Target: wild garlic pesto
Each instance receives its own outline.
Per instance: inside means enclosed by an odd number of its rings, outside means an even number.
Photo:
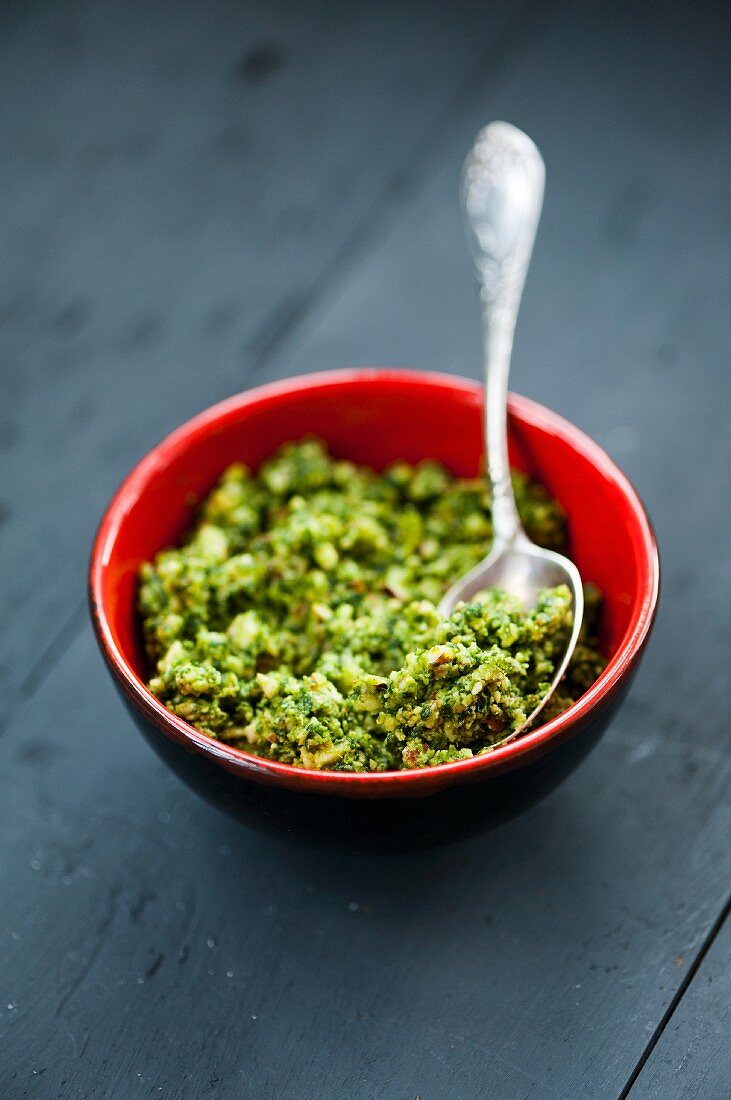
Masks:
[[[169,709],[205,733],[264,757],[308,768],[365,772],[435,765],[476,755],[522,723],[544,691],[571,629],[571,609],[568,589],[545,590],[535,608],[529,610],[505,593],[493,589],[441,621],[435,606],[448,586],[486,555],[492,540],[489,496],[483,479],[457,479],[435,461],[394,464],[381,474],[330,456],[319,439],[284,444],[255,474],[240,464],[229,467],[201,507],[197,523],[178,548],[166,549],[140,570],[139,604],[147,649],[156,671],[148,686]],[[517,472],[513,475],[520,515],[531,538],[546,547],[564,549],[566,517],[542,487]],[[550,715],[560,713],[594,681],[604,665],[591,632],[599,594],[590,592],[584,636],[559,691],[550,704]]]

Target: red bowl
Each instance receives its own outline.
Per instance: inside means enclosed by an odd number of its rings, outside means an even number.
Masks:
[[[514,395],[509,399],[511,463],[540,480],[568,512],[572,555],[586,581],[595,581],[605,595],[601,644],[610,661],[598,681],[564,714],[491,754],[430,769],[370,774],[317,772],[265,760],[207,737],[165,708],[145,687],[147,672],[135,606],[138,565],[178,539],[194,518],[196,506],[228,464],[240,460],[254,467],[284,442],[311,432],[325,439],[334,455],[379,468],[396,459],[436,458],[461,477],[476,475],[483,452],[481,390],[475,383],[446,375],[387,370],[352,370],[301,377],[253,389],[208,409],[176,430],[142,459],[116,492],[103,518],[92,550],[89,599],[100,649],[133,716],[152,745],[192,787],[252,825],[306,839],[365,848],[393,848],[437,843],[499,824],[553,790],[595,744],[625,694],[650,633],[658,598],[660,563],[651,527],[636,491],[604,451],[573,425],[536,403]]]

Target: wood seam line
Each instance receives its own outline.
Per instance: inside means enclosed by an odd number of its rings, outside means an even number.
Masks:
[[[723,906],[719,915],[709,931],[698,952],[648,1043],[643,1053],[620,1095],[618,1100],[626,1100],[634,1086],[698,971],[716,938],[721,930],[731,911],[731,894]]]
[[[4,720],[0,725],[0,735],[9,728],[19,710],[32,699],[56,666],[64,654],[82,631],[85,621],[85,603],[76,606],[71,614],[45,647],[20,684],[17,690],[17,696],[20,701],[16,706],[10,708]]]

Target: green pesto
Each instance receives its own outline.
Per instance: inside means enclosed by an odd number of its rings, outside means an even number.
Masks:
[[[320,440],[308,439],[285,445],[254,474],[240,464],[229,467],[201,507],[197,523],[178,548],[165,549],[140,569],[139,603],[147,649],[156,671],[148,686],[170,710],[209,735],[267,758],[309,768],[362,772],[429,766],[478,755],[521,724],[547,688],[572,626],[568,589],[546,590],[531,610],[506,593],[491,589],[442,621],[435,607],[448,586],[485,556],[493,540],[489,496],[483,479],[456,479],[436,462],[394,463],[383,474],[330,457]],[[543,488],[516,472],[513,477],[521,518],[532,540],[559,550],[565,545],[565,515]],[[559,714],[595,680],[604,665],[593,634],[599,594],[589,591],[583,639],[548,712]]]

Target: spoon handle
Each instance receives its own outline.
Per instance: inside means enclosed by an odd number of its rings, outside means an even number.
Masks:
[[[509,371],[516,319],[542,207],[545,177],[544,163],[536,146],[522,131],[505,122],[493,122],[480,131],[463,168],[461,194],[469,241],[481,289],[485,386],[485,426],[488,476],[491,484],[494,534],[496,542],[507,544],[522,535],[510,474],[507,439],[507,404]]]

